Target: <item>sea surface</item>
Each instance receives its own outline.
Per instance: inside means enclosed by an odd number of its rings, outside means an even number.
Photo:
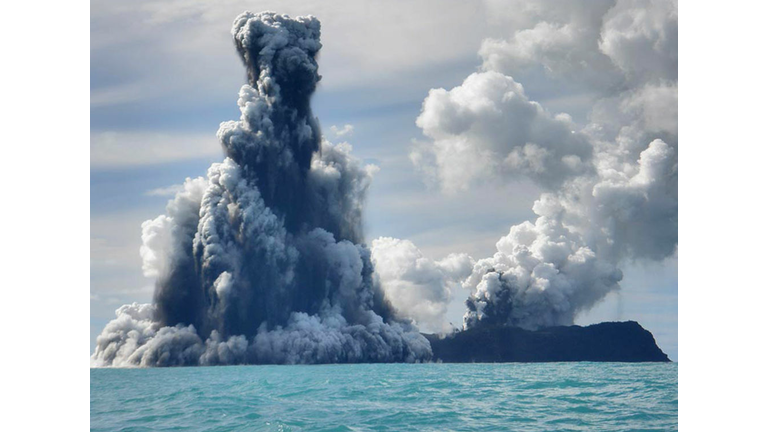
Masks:
[[[677,383],[678,373],[677,363],[558,363],[510,364],[373,364],[351,365],[202,367],[155,369],[91,369],[90,397],[91,431],[193,430],[228,431],[251,430],[262,431],[581,431],[676,431],[678,411]]]

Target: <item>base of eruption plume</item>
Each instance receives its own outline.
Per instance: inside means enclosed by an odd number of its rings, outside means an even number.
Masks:
[[[153,306],[133,304],[118,308],[118,318],[107,325],[98,342],[100,348],[92,359],[92,367],[125,367],[266,364],[438,362],[453,363],[476,362],[557,362],[580,361],[605,362],[670,362],[668,358],[656,344],[653,335],[635,322],[606,322],[585,327],[575,326],[548,327],[533,331],[507,326],[481,325],[445,336],[404,331],[396,325],[365,328],[359,325],[350,326],[341,322],[323,322],[321,318],[303,315],[284,328],[262,332],[250,340],[241,335],[224,339],[216,331],[204,342],[192,326],[158,327],[151,319]],[[409,354],[402,353],[407,347],[420,347]],[[397,343],[402,338],[408,338],[407,343]]]

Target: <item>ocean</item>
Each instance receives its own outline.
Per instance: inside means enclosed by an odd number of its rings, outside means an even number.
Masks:
[[[253,430],[260,431],[570,431],[676,431],[678,411],[677,363],[508,363],[504,364],[387,364],[205,367],[138,369],[90,369],[90,413],[92,431],[198,430],[213,431]]]

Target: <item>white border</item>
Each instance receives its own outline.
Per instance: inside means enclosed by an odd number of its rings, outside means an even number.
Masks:
[[[3,329],[2,374],[3,414],[0,421],[2,430],[87,430],[89,426],[89,363],[82,353],[89,344],[89,85],[90,76],[89,39],[89,4],[85,2],[9,2],[3,5],[2,45],[2,161],[3,183],[0,212],[2,231],[2,310],[0,320]]]
[[[679,258],[679,424],[681,431],[726,430],[757,430],[764,426],[767,339],[765,332],[767,254],[761,249],[768,246],[766,234],[766,154],[768,117],[766,83],[766,6],[759,2],[689,2],[680,3],[679,84],[680,167]]]

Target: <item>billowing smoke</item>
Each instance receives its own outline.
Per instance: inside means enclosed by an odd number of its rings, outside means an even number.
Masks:
[[[235,44],[247,70],[248,82],[239,92],[240,120],[222,123],[217,134],[227,158],[209,168],[206,178],[189,179],[167,206],[167,214],[143,223],[141,253],[145,275],[158,279],[152,305],[124,305],[98,338],[91,364],[97,366],[162,366],[206,364],[421,361],[431,358],[430,344],[407,320],[397,317],[374,276],[370,250],[362,244],[361,213],[373,170],[352,157],[348,144],[333,145],[321,138],[320,129],[310,107],[310,99],[320,78],[315,58],[320,48],[320,23],[316,18],[245,12],[236,18],[232,30]]]
[[[460,287],[460,282],[472,272],[474,261],[466,254],[452,254],[438,261],[427,258],[411,241],[385,237],[381,237],[372,241],[372,255],[377,274],[385,294],[399,315],[418,324],[421,330],[438,333],[449,332],[452,328],[446,317],[447,307],[455,295],[454,291]]]
[[[555,186],[565,179],[582,174],[592,168],[587,162],[591,159],[593,150],[586,135],[573,133],[576,126],[567,114],[552,116],[536,102],[529,100],[522,86],[511,77],[495,71],[472,73],[461,85],[450,90],[432,89],[424,102],[422,111],[416,122],[426,136],[433,140],[429,143],[418,147],[410,156],[414,164],[429,175],[447,191],[469,188],[474,182],[500,177],[514,177],[527,176],[547,186]]]
[[[469,188],[487,181],[511,181],[523,177],[533,180],[544,192],[532,207],[537,219],[510,227],[509,234],[499,239],[494,256],[478,260],[462,285],[470,291],[464,322],[466,329],[484,324],[517,326],[530,329],[547,326],[573,324],[575,315],[592,307],[610,292],[618,290],[622,275],[620,264],[632,260],[661,260],[677,252],[677,3],[672,1],[609,1],[517,3],[488,2],[500,17],[507,11],[517,30],[508,40],[486,39],[480,50],[484,66],[453,90],[431,89],[416,123],[430,141],[418,144],[410,157],[427,178],[446,191]],[[587,126],[578,126],[568,114],[552,114],[527,96],[522,85],[511,76],[538,67],[550,80],[579,88],[595,97]]]

